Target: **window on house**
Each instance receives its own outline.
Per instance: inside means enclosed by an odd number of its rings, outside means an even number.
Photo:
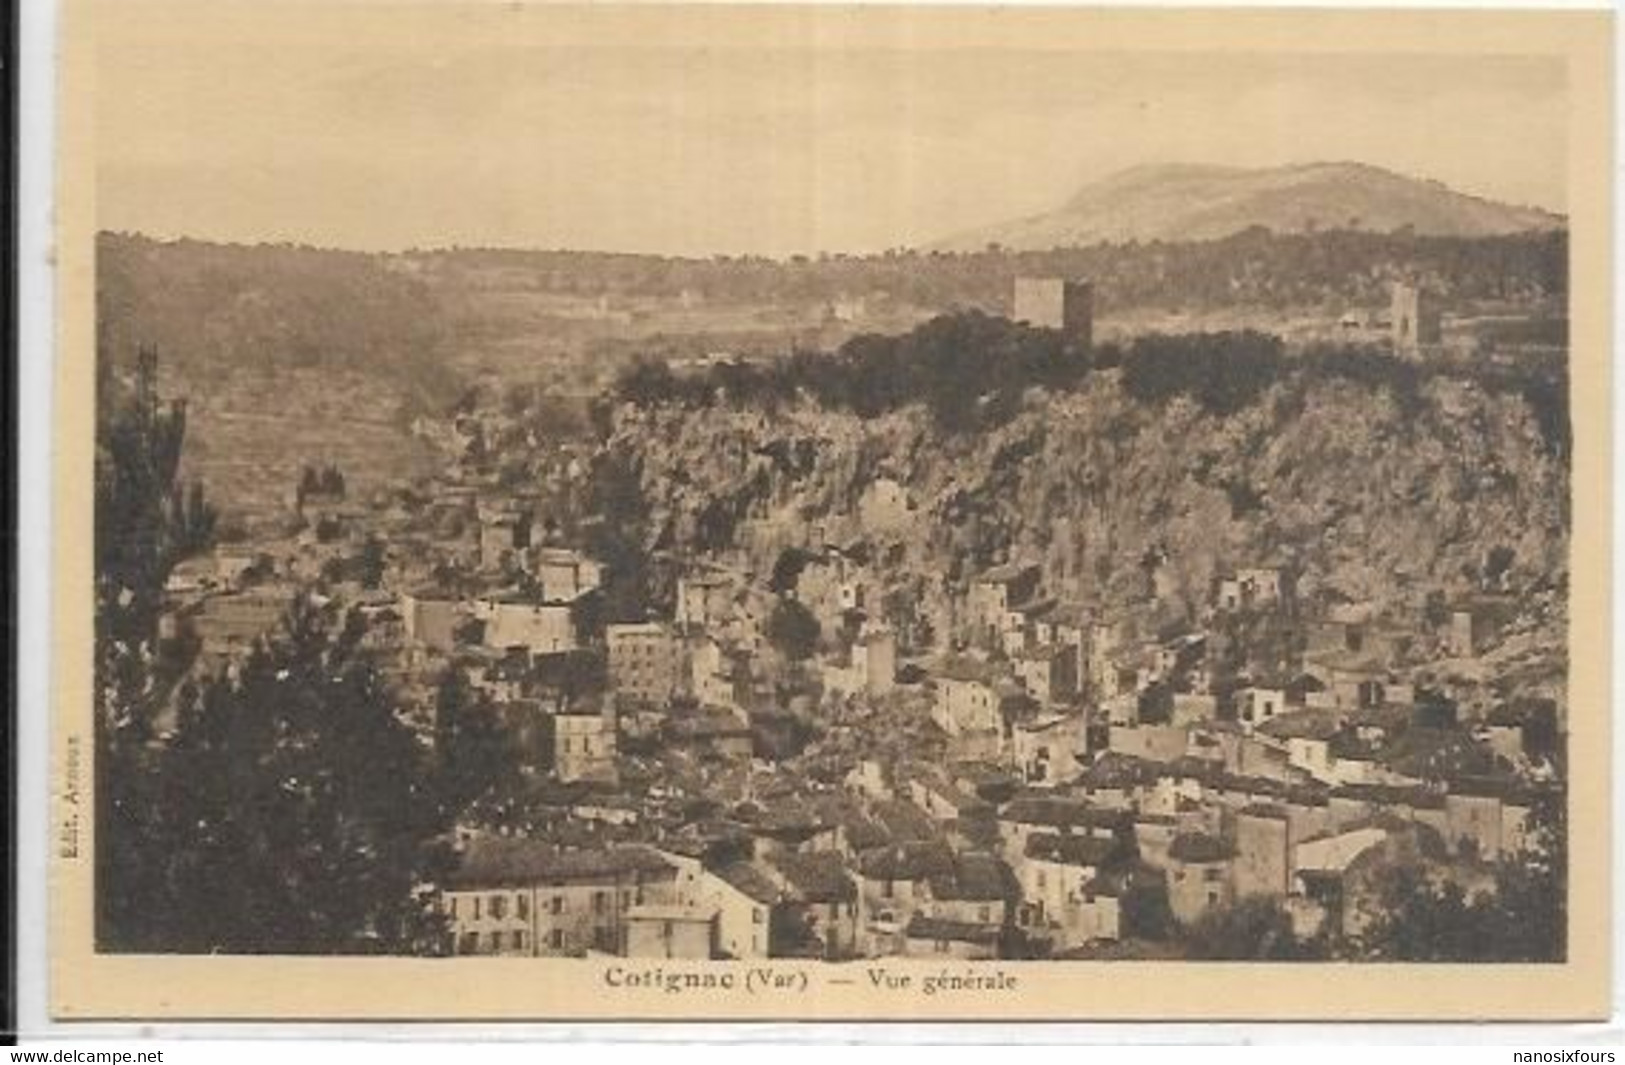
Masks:
[[[455,919],[458,915],[458,906],[459,900],[457,896],[450,896],[448,902],[448,911],[451,917]]]
[[[529,899],[527,895],[521,893],[517,896],[516,903],[516,913],[518,918],[522,920],[528,920],[529,916]]]
[[[986,905],[978,906],[978,920],[984,923],[991,921],[991,911],[990,907]]]
[[[759,925],[763,923],[764,917],[764,912],[762,908],[753,906],[752,911],[753,923]]]
[[[549,944],[551,949],[558,951],[564,949],[564,932],[559,929],[552,929],[549,934]]]
[[[525,948],[525,932],[521,930],[517,930],[512,933],[512,948],[522,952]]]
[[[504,918],[506,911],[506,898],[502,895],[491,895],[489,903],[490,916],[494,920],[500,920]]]
[[[605,912],[607,907],[607,902],[606,893],[602,891],[594,891],[592,897],[592,911],[596,914],[601,914]]]
[[[889,899],[894,897],[894,883],[889,879],[883,882],[882,891],[882,897]]]
[[[473,919],[477,921],[481,919],[481,898],[476,895],[473,899]]]
[[[1209,890],[1207,894],[1207,904],[1210,908],[1217,906],[1219,899],[1219,893],[1215,890]]]
[[[552,913],[556,915],[564,912],[565,908],[564,903],[565,901],[562,895],[553,895],[550,900],[550,908]]]
[[[478,932],[465,932],[461,938],[461,942],[458,952],[461,954],[470,955],[478,952]]]

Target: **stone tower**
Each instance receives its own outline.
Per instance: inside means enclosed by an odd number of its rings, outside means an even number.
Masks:
[[[1392,342],[1396,353],[1416,354],[1424,347],[1440,344],[1441,338],[1441,319],[1439,310],[1433,296],[1417,286],[1401,283],[1393,285],[1391,309]]]
[[[1014,283],[1011,319],[1037,327],[1061,330],[1068,341],[1087,349],[1092,341],[1093,292],[1092,283],[1054,278],[1017,277]]]

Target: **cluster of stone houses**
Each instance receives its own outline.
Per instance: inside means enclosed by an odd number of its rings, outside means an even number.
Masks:
[[[228,663],[274,627],[292,600],[310,590],[368,612],[389,673],[432,737],[433,683],[454,667],[501,709],[535,773],[560,786],[549,819],[507,834],[465,825],[458,870],[439,887],[453,954],[621,954],[640,957],[1078,957],[1145,934],[1128,899],[1161,896],[1178,930],[1252,895],[1276,899],[1300,936],[1358,936],[1369,920],[1380,871],[1406,860],[1475,890],[1493,890],[1493,863],[1533,845],[1532,817],[1542,792],[1558,785],[1517,716],[1460,720],[1416,679],[1418,659],[1472,659],[1494,646],[1513,611],[1503,595],[1458,602],[1419,653],[1420,628],[1359,603],[1303,604],[1286,567],[1252,566],[1219,575],[1202,619],[1167,629],[1139,604],[1072,604],[1047,595],[1043,568],[1017,560],[980,572],[945,597],[882,604],[885,561],[820,537],[785,574],[722,560],[682,562],[665,616],[603,623],[604,565],[541,521],[539,502],[490,485],[438,484],[413,501],[365,510],[338,500],[300,499],[313,516],[295,536],[226,548],[174,572],[165,631],[198,639],[208,664]],[[919,514],[903,484],[881,476],[854,503],[865,530],[906,530]],[[820,638],[812,659],[789,662],[769,638],[775,612],[791,601],[817,621]],[[1296,637],[1289,655],[1256,655],[1237,643],[1235,619],[1263,617]],[[375,533],[388,545],[381,573],[358,583],[343,567]]]
[[[1178,932],[1248,896],[1275,899],[1301,936],[1357,937],[1374,915],[1381,870],[1406,860],[1472,891],[1494,890],[1493,864],[1532,846],[1531,815],[1543,789],[1516,724],[1444,725],[1398,665],[1405,639],[1364,609],[1340,607],[1302,618],[1288,575],[1271,567],[1237,571],[1215,582],[1211,615],[1282,612],[1306,633],[1301,667],[1284,676],[1242,675],[1221,693],[1203,630],[1138,641],[1121,619],[1045,599],[1038,567],[1006,564],[978,576],[966,588],[957,650],[914,657],[915,675],[902,680],[896,639],[887,628],[868,625],[817,663],[823,701],[895,710],[911,699],[923,706],[943,756],[937,761],[903,751],[848,754],[838,783],[811,781],[791,758],[770,769],[776,799],[743,798],[703,828],[656,816],[609,848],[642,847],[670,870],[657,902],[642,906],[623,893],[619,938],[591,948],[643,957],[1084,956],[1136,934],[1123,900],[1135,891],[1164,896]],[[609,692],[694,725],[684,742],[704,739],[706,721],[736,745],[706,744],[707,756],[749,764],[757,753],[751,728],[769,598],[737,574],[705,569],[681,579],[675,619],[607,628]],[[794,587],[821,617],[836,618],[863,604],[860,579],[831,563]],[[1450,615],[1441,653],[1478,653],[1495,630],[1468,605]],[[463,939],[458,904],[457,950],[519,951],[499,939]],[[527,953],[560,952],[532,934]],[[685,718],[670,706],[685,699],[701,708]],[[1457,647],[1458,631],[1473,631],[1473,647]],[[878,752],[885,721],[871,735]],[[555,844],[528,841],[542,855]],[[465,876],[460,891],[484,886]]]

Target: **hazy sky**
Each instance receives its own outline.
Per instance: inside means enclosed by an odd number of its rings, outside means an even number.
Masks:
[[[909,30],[839,38],[771,20],[739,40],[704,31],[639,33],[640,23],[534,10],[504,19],[504,7],[449,8],[415,19],[375,2],[335,15],[277,4],[192,11],[185,18],[123,0],[98,17],[96,78],[99,224],[105,228],[238,241],[287,240],[372,250],[455,244],[652,251],[689,254],[885,249],[1053,208],[1087,181],[1137,163],[1180,161],[1259,165],[1349,158],[1440,180],[1467,192],[1564,211],[1566,84],[1561,62],[1539,57],[1361,53],[1107,52],[1089,33],[1029,40],[1020,47],[959,47]]]

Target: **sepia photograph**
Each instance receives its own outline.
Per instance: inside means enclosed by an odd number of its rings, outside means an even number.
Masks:
[[[282,964],[335,987],[288,1008],[303,1015],[655,1016],[1109,1015],[1139,986],[1136,1016],[1298,1016],[1320,1013],[1415,1014],[1407,989],[1437,983],[1444,1013],[1584,1015],[1606,1003],[1607,843],[1607,230],[1606,156],[1606,15],[711,6],[87,0],[73,5],[70,91],[65,385],[66,582],[52,844],[61,1014],[273,1015],[278,1000],[211,997]]]

